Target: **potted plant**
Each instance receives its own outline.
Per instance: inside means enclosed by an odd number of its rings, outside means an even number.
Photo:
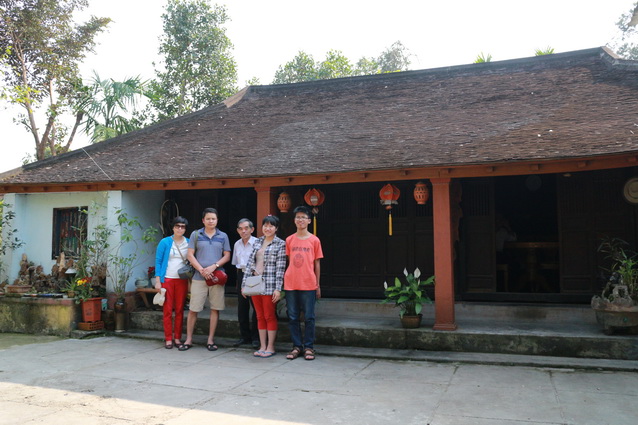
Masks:
[[[82,318],[82,322],[97,322],[101,320],[101,309],[102,299],[96,296],[96,292],[92,285],[92,281],[90,277],[83,277],[75,280],[75,302],[81,305]]]
[[[606,272],[606,283],[600,296],[594,296],[591,301],[591,305],[596,313],[597,320],[603,327],[605,334],[612,334],[615,330],[622,329],[638,330],[638,254],[629,248],[629,244],[620,238],[605,238],[598,247],[598,251],[604,253],[611,264],[609,268],[602,268]]]
[[[121,209],[116,209],[117,223],[115,230],[119,231],[120,238],[118,242],[109,248],[107,274],[107,278],[110,282],[115,299],[114,304],[116,327],[116,331],[123,331],[124,329],[128,312],[125,306],[125,299],[127,283],[131,279],[134,269],[141,263],[140,255],[146,254],[146,251],[142,249],[140,245],[145,245],[156,241],[156,237],[159,232],[155,227],[149,227],[144,230],[136,217],[131,218]],[[136,231],[142,231],[141,236],[134,235]],[[125,251],[130,253],[125,255]]]
[[[394,285],[389,285],[384,281],[385,294],[386,298],[381,303],[393,303],[400,308],[399,314],[403,328],[418,328],[421,324],[423,303],[433,303],[426,292],[426,286],[434,285],[435,277],[431,276],[424,281],[420,281],[421,272],[417,267],[414,272],[409,274],[404,268],[405,282],[403,282],[396,276]]]
[[[68,282],[62,290],[67,293],[68,298],[75,299],[76,295],[77,285],[75,281],[70,281],[72,282]]]

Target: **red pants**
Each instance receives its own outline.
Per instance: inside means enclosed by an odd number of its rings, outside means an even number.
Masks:
[[[163,306],[163,324],[166,341],[181,340],[183,326],[185,302],[188,290],[188,280],[184,279],[176,279],[166,278],[161,287],[166,288],[165,299]],[[174,327],[173,325],[172,312],[175,311]]]
[[[258,328],[260,330],[276,331],[278,328],[278,324],[275,312],[275,308],[276,304],[272,302],[272,295],[259,295],[251,297],[253,302],[254,308],[257,316]]]

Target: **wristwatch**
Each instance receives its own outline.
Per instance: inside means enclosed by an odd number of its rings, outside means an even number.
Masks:
[[[215,263],[214,266],[215,264],[216,268],[219,268],[220,267],[219,264]]]

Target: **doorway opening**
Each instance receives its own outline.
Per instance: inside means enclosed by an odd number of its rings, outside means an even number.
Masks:
[[[496,292],[515,293],[560,293],[559,234],[557,204],[557,187],[555,175],[524,175],[498,178],[494,179],[494,242],[496,254]]]

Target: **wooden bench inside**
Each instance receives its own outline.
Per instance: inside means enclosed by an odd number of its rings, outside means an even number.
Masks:
[[[152,299],[150,303],[147,294],[153,294],[153,295],[159,292],[159,290],[154,288],[136,288],[136,294],[139,294],[144,304],[147,309],[153,309],[155,308],[153,304],[152,303]]]

